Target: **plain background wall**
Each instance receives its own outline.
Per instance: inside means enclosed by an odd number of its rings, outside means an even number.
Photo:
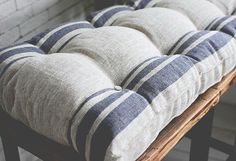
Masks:
[[[29,39],[36,34],[41,32],[48,28],[65,22],[77,20],[82,20],[85,18],[85,14],[92,10],[93,3],[92,5],[93,0],[0,0],[0,48],[6,46],[16,43],[24,41]]]

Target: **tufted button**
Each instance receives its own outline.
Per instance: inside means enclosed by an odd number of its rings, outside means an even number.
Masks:
[[[121,91],[122,89],[122,87],[120,86],[115,86],[114,89],[118,91]]]

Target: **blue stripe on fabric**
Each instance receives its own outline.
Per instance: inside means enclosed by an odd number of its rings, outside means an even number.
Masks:
[[[204,30],[209,30],[210,27],[219,20],[219,18],[215,18],[207,27],[206,26]]]
[[[148,3],[152,1],[153,0],[141,0],[135,8],[135,9],[139,10],[137,9],[142,9],[146,7]]]
[[[224,24],[224,28],[223,26],[219,31],[220,31],[232,36],[233,38],[235,36],[236,32],[236,18],[234,19],[230,22],[225,25]]]
[[[130,11],[134,10],[127,6],[118,6],[116,7],[111,9],[107,11],[102,15],[100,16],[96,22],[94,22],[94,26],[97,27],[99,27],[104,26],[104,25],[111,17],[117,13],[124,11]]]
[[[38,48],[34,47],[21,47],[23,48],[19,48],[11,50],[10,50],[0,55],[0,64],[5,60],[10,57],[15,55],[20,54],[31,52],[42,54],[43,54],[43,51]]]
[[[180,54],[188,47],[201,37],[209,33],[211,31],[202,31],[200,32],[199,32],[190,37],[189,39],[184,42],[183,43],[176,51],[174,54]]]
[[[156,57],[152,57],[144,61],[133,69],[126,77],[122,82],[120,85],[122,88],[126,82],[137,69],[141,66],[148,61],[154,59],[159,58],[161,57],[154,56]]]
[[[148,102],[141,96],[135,93],[130,96],[123,102],[110,113],[109,114],[101,123],[98,127],[92,138],[91,144],[90,155],[90,161],[103,161],[106,153],[106,150],[114,138],[130,124],[134,119],[138,117],[147,106],[148,108]]]
[[[65,27],[54,33],[39,47],[46,53],[48,53],[51,49],[57,42],[58,41],[67,34],[74,31],[74,30],[85,28],[91,28],[91,25],[87,23],[78,23],[80,24],[75,24]]]
[[[40,40],[50,32],[54,30],[55,29],[57,28],[50,28],[48,29],[43,32],[38,34],[31,39],[27,41],[29,43],[35,45],[37,45]]]
[[[102,9],[102,10],[95,11],[89,14],[86,18],[87,21],[92,22],[93,18],[96,16],[98,16],[96,15],[106,10],[107,8],[106,9]]]
[[[213,23],[215,24],[211,27],[209,26],[205,29],[210,30],[216,30],[216,29],[221,23],[225,21],[232,16],[226,16],[221,18],[215,22]],[[209,27],[210,27],[210,28],[209,29]]]
[[[56,51],[55,52],[57,53],[61,51],[69,42],[77,36],[81,34],[76,34],[73,36],[61,45],[59,49]]]
[[[205,40],[198,45],[187,53],[186,55],[187,55],[195,60],[199,62],[203,60],[209,56],[213,54],[219,50],[223,47],[230,41],[233,39],[230,35],[225,34],[221,32],[217,32],[217,33],[213,35],[209,38]]]
[[[170,57],[166,56],[164,56],[166,57],[158,58],[147,66],[135,76],[135,77],[129,84],[126,88],[131,89],[133,89],[136,84],[144,77],[148,74],[155,68],[165,61]]]
[[[66,28],[67,27],[62,27],[65,25],[61,25],[56,27],[50,28],[48,29],[41,33],[40,33],[32,38],[32,39],[26,42],[30,43],[34,45],[37,45],[41,39],[54,30],[56,30],[60,27]],[[85,22],[79,22],[76,24],[87,24],[84,28],[92,28],[94,27],[90,24]],[[82,25],[81,28],[83,28],[83,27]],[[79,25],[78,28],[80,28]]]
[[[5,50],[8,49],[19,46],[23,45],[27,45],[28,44],[24,42],[22,43],[16,44],[5,47],[0,49],[0,53],[1,52]]]
[[[174,50],[177,45],[179,45],[180,42],[187,36],[191,33],[195,31],[191,31],[189,32],[188,32],[181,37],[170,49],[167,54],[167,55],[171,55],[169,54]]]
[[[93,98],[98,96],[108,91],[115,90],[112,88],[106,88],[108,89],[104,89],[95,93],[91,95],[87,98],[86,98],[84,102],[82,102],[82,103],[76,110],[71,118],[69,122],[69,127],[68,125],[69,129],[67,135],[67,137],[69,141],[70,145],[72,145],[71,132],[71,127],[74,120],[74,119],[79,111],[84,105],[85,104]]]
[[[172,84],[182,77],[194,64],[190,60],[187,56],[181,55],[180,56],[171,62],[153,76],[150,79],[143,83],[143,85],[137,90],[137,94],[138,93],[147,99],[147,100],[150,104],[154,98],[158,96],[158,95]]]
[[[12,61],[5,66],[1,71],[0,69],[0,80],[3,75],[11,65],[20,60],[27,58],[34,57],[32,56],[23,56],[25,57],[21,57]]]
[[[120,92],[119,92],[112,94],[96,104],[88,111],[82,120],[77,129],[76,136],[76,145],[78,149],[81,154],[81,158],[85,159],[85,148],[86,138],[94,122],[97,118],[106,108],[107,107],[127,92],[128,91],[122,91]]]

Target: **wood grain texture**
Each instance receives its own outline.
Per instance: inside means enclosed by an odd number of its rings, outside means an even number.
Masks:
[[[138,160],[139,161],[158,161],[162,160],[171,149],[179,142],[182,137],[208,113],[210,109],[211,109],[218,103],[220,98],[229,88],[236,80],[236,69],[233,70],[233,71],[223,78],[223,80],[209,89],[203,94],[199,96],[197,100],[182,114],[178,117],[173,120],[172,121],[160,134],[158,137],[148,149],[144,153]]]

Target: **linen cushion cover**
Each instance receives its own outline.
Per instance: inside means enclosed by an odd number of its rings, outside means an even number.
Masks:
[[[80,154],[82,160],[93,161],[111,160],[122,161],[131,161],[137,159],[155,139],[163,128],[174,118],[184,112],[198,96],[220,80],[236,66],[235,17],[226,14],[233,13],[234,6],[229,4],[225,10],[218,5],[217,1],[195,0],[166,1],[156,0],[140,0],[135,2],[130,6],[114,6],[91,14],[90,19],[92,24],[86,21],[69,23],[46,31],[34,37],[30,41],[9,47],[0,50],[0,96],[1,107],[14,118],[22,122],[37,132],[64,145],[73,146]]]

